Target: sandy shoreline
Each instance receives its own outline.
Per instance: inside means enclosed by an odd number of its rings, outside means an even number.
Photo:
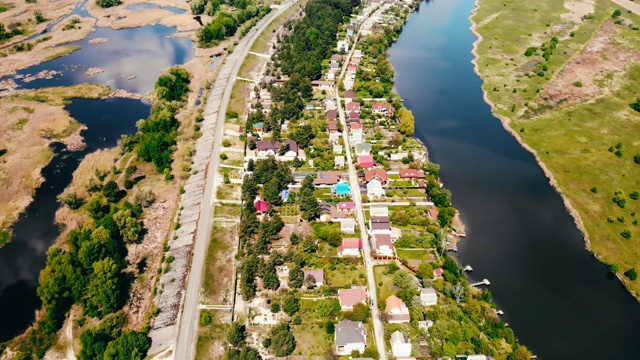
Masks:
[[[514,137],[523,148],[532,154],[545,175],[549,179],[549,183],[561,197],[567,212],[572,216],[577,227],[582,234],[585,244],[585,249],[589,251],[596,259],[604,264],[607,264],[603,258],[592,250],[590,239],[583,221],[578,212],[573,206],[569,198],[563,193],[562,189],[558,186],[557,181],[552,173],[540,158],[535,150],[525,143],[517,132],[509,126],[510,120],[509,118],[499,115],[494,112],[495,106],[493,102],[489,99],[486,91],[482,89],[484,101],[491,107],[493,116],[500,120],[505,130]],[[475,0],[474,8],[468,19],[471,23],[470,31],[476,36],[476,40],[473,44],[473,48],[471,52],[474,58],[471,62],[474,66],[474,71],[481,80],[483,79],[478,69],[477,60],[479,56],[477,51],[478,45],[483,39],[482,35],[476,29],[477,25],[473,18],[476,14],[482,0]],[[629,289],[620,274],[616,273],[616,277],[624,284],[626,289],[640,302],[640,297]]]

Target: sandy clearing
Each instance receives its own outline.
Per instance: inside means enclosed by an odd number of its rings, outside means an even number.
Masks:
[[[594,0],[583,0],[581,1],[568,2],[564,5],[569,11],[569,13],[565,13],[561,15],[562,18],[570,20],[576,23],[581,23],[583,16],[587,15],[594,12]]]

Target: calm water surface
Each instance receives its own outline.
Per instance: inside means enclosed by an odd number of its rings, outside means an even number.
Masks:
[[[471,51],[475,38],[470,32],[468,18],[473,8],[473,0],[435,0],[423,4],[418,12],[412,15],[399,40],[389,51],[397,76],[396,88],[416,117],[416,134],[429,148],[431,159],[440,164],[443,181],[453,192],[454,205],[460,210],[467,227],[467,238],[459,246],[459,258],[462,265],[470,264],[475,269],[471,276],[476,279],[489,278],[496,303],[506,312],[502,320],[509,323],[521,341],[542,359],[640,359],[640,342],[636,340],[640,325],[640,305],[623,288],[618,280],[607,275],[607,269],[585,250],[582,237],[565,209],[561,200],[533,158],[502,127],[482,98],[481,81],[473,71]]]
[[[132,134],[136,132],[135,123],[149,115],[150,106],[138,100],[114,98],[103,100],[74,99],[66,108],[73,117],[88,127],[82,134],[87,145],[84,150],[77,152],[67,152],[61,144],[54,144],[55,157],[42,173],[46,180],[36,192],[34,200],[13,227],[14,239],[0,250],[0,342],[7,340],[24,331],[34,320],[35,311],[40,305],[36,292],[39,272],[45,266],[46,252],[60,232],[54,222],[54,215],[59,206],[55,199],[71,182],[73,172],[84,157],[95,150],[114,146],[122,134]],[[21,88],[37,88],[53,86],[66,86],[86,82],[97,83],[142,94],[151,91],[157,78],[165,68],[187,62],[194,54],[193,44],[186,38],[169,38],[176,30],[159,24],[134,29],[114,30],[107,28],[98,28],[85,39],[76,43],[83,48],[72,54],[19,71],[13,77]],[[52,79],[40,79],[29,82],[20,81],[23,76],[40,73],[45,70],[53,70],[61,72]],[[104,68],[105,72],[90,76],[84,73],[90,67]],[[90,44],[89,40],[102,37],[110,39],[106,43]],[[76,13],[84,14],[81,5],[76,7]]]

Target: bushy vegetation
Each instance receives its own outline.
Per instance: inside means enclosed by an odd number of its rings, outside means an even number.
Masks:
[[[96,4],[101,7],[103,8],[107,8],[119,5],[122,2],[119,0],[96,0]]]
[[[19,23],[11,22],[6,29],[4,24],[0,23],[0,42],[4,40],[6,40],[18,35],[21,35],[25,32],[19,27],[23,24]],[[8,27],[8,32],[7,30]]]
[[[200,46],[207,47],[216,45],[221,41],[228,37],[233,36],[236,32],[237,28],[249,20],[256,18],[262,18],[271,11],[271,8],[267,6],[248,6],[247,8],[239,11],[234,15],[229,13],[224,12],[217,15],[214,19],[199,30],[197,34]],[[200,5],[196,5],[198,11],[201,9]]]
[[[136,136],[138,143],[137,153],[143,161],[153,162],[158,172],[168,174],[170,179],[170,168],[175,147],[179,123],[175,116],[182,104],[189,89],[190,75],[186,70],[175,66],[157,80],[155,90],[157,99],[154,103],[150,117],[138,124],[139,131]]]

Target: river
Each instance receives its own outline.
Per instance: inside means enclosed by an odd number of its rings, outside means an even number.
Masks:
[[[607,268],[585,250],[582,236],[564,207],[562,200],[552,187],[532,155],[523,149],[492,115],[490,107],[483,101],[480,78],[474,73],[471,51],[475,38],[470,31],[469,17],[474,6],[473,0],[434,0],[421,4],[420,10],[411,16],[398,41],[389,51],[390,59],[396,70],[396,90],[416,117],[416,134],[428,147],[431,160],[441,165],[441,176],[445,186],[452,190],[454,204],[460,211],[467,228],[467,238],[460,243],[457,257],[462,265],[471,265],[475,270],[470,276],[475,279],[489,278],[494,299],[505,314],[502,318],[514,331],[519,340],[541,359],[640,359],[640,343],[636,338],[640,325],[640,306],[616,278],[608,275]]]
[[[54,215],[59,206],[55,198],[70,184],[73,172],[86,155],[96,150],[115,146],[121,135],[135,133],[137,121],[149,115],[150,105],[142,101],[122,98],[112,98],[103,100],[73,99],[65,108],[71,116],[89,128],[81,133],[87,145],[82,151],[69,152],[59,143],[52,144],[56,156],[42,171],[45,182],[36,191],[34,199],[13,227],[14,236],[10,243],[0,249],[0,330],[0,342],[8,340],[24,331],[33,321],[40,302],[36,294],[39,273],[45,266],[47,251],[59,234],[59,229],[54,223]],[[187,38],[169,38],[176,30],[159,24],[132,29],[114,30],[107,28],[98,28],[85,39],[73,44],[82,45],[81,49],[69,55],[22,70],[11,76],[21,88],[38,88],[52,86],[66,86],[86,82],[97,83],[143,95],[152,89],[157,78],[164,68],[187,62],[194,56],[193,43]],[[60,72],[51,79],[39,79],[24,83],[21,76],[38,73],[44,70],[54,70]],[[92,67],[104,68],[104,72],[93,75],[86,75],[85,70]],[[90,40],[96,38],[108,38],[108,42],[89,44]]]

